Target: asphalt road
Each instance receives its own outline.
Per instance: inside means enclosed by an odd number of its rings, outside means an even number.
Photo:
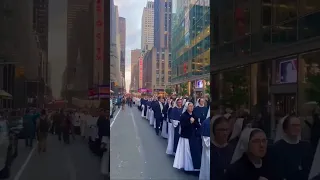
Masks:
[[[87,142],[79,137],[77,137],[75,141],[71,141],[71,145],[66,145],[59,142],[56,136],[49,135],[48,140],[47,152],[39,154],[36,149],[26,148],[22,140],[19,141],[19,155],[15,160],[13,164],[12,169],[10,180],[71,180],[86,180],[90,179],[99,180],[103,180],[100,171],[100,162],[98,158],[91,153],[88,147]]]
[[[181,179],[196,180],[198,177],[186,173],[180,170],[173,168],[173,162],[174,158],[166,154],[167,141],[160,136],[156,136],[155,131],[151,125],[150,127],[148,120],[142,118],[141,113],[135,105],[131,108],[126,106],[125,110],[118,113],[119,110],[116,111],[111,123],[111,145],[110,160],[111,179],[117,179],[121,180],[128,179],[144,179],[175,180]]]

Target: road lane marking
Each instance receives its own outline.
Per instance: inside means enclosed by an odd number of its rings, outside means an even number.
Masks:
[[[117,113],[113,119],[113,120],[110,125],[110,129],[111,129],[114,123],[115,122],[118,115],[121,110],[120,108]]]
[[[77,178],[76,173],[76,169],[73,162],[72,161],[70,157],[70,154],[69,156],[67,151],[67,158],[66,156],[67,160],[67,168],[68,166],[70,180],[75,180],[77,179],[76,176]]]
[[[133,123],[134,129],[136,136],[136,138],[139,144],[137,146],[138,151],[143,160],[143,161],[146,165],[146,159],[144,155],[145,155],[144,152],[142,145],[142,142],[138,132],[138,127],[135,121],[135,118],[133,114],[132,109],[130,109],[130,114],[132,118],[131,118]],[[142,171],[141,174],[143,176],[145,176]]]
[[[14,180],[19,180],[23,172],[31,159],[32,156],[35,149],[34,147],[29,153],[29,154],[23,165],[21,166],[18,172],[14,178]]]

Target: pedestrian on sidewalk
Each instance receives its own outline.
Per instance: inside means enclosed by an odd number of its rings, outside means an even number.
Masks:
[[[122,101],[122,110],[125,110],[126,99],[125,96],[123,96]]]
[[[35,136],[36,130],[36,121],[37,115],[31,113],[30,109],[26,109],[25,112],[25,114],[23,118],[23,126],[24,130],[25,146],[28,147],[32,147],[33,145],[33,140]]]
[[[41,114],[37,121],[37,128],[38,146],[38,151],[39,153],[43,152],[47,152],[46,151],[47,138],[50,125],[48,118],[48,117],[45,110],[43,109],[41,112]]]

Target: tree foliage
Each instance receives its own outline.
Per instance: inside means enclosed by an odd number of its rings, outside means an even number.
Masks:
[[[318,74],[314,75],[309,75],[308,78],[309,87],[307,88],[306,88],[305,92],[308,100],[311,101],[313,101],[320,102],[320,75]]]
[[[167,95],[171,95],[173,91],[171,88],[166,88],[165,91],[167,94]]]
[[[228,104],[232,105],[237,106],[243,105],[248,103],[248,98],[249,100],[248,93],[247,78],[245,72],[245,68],[241,69],[238,69],[234,71],[230,72],[224,73],[224,83],[225,81],[224,93],[225,93],[222,101],[224,104]]]
[[[181,96],[185,96],[188,95],[188,84],[187,83],[184,83],[180,84],[180,94]]]
[[[210,88],[212,87],[208,84],[206,84],[205,89],[205,93],[211,95]]]

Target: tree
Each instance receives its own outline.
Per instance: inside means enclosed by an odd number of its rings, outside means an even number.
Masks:
[[[226,104],[229,104],[234,106],[237,107],[241,105],[247,104],[249,98],[248,94],[247,80],[245,68],[241,68],[243,69],[238,69],[234,71],[224,73],[224,81],[226,84],[224,91],[226,93],[223,98],[223,102]]]
[[[188,95],[188,87],[187,83],[184,83],[180,84],[180,94],[181,96],[185,96]]]
[[[165,91],[167,94],[167,95],[171,95],[173,91],[171,88],[166,88]]]
[[[206,84],[205,89],[205,93],[211,95],[210,90],[211,86],[208,84]]]
[[[320,102],[320,75],[318,74],[312,74],[314,75],[309,75],[308,78],[308,82],[309,86],[305,91],[307,98],[309,101],[313,101]]]

